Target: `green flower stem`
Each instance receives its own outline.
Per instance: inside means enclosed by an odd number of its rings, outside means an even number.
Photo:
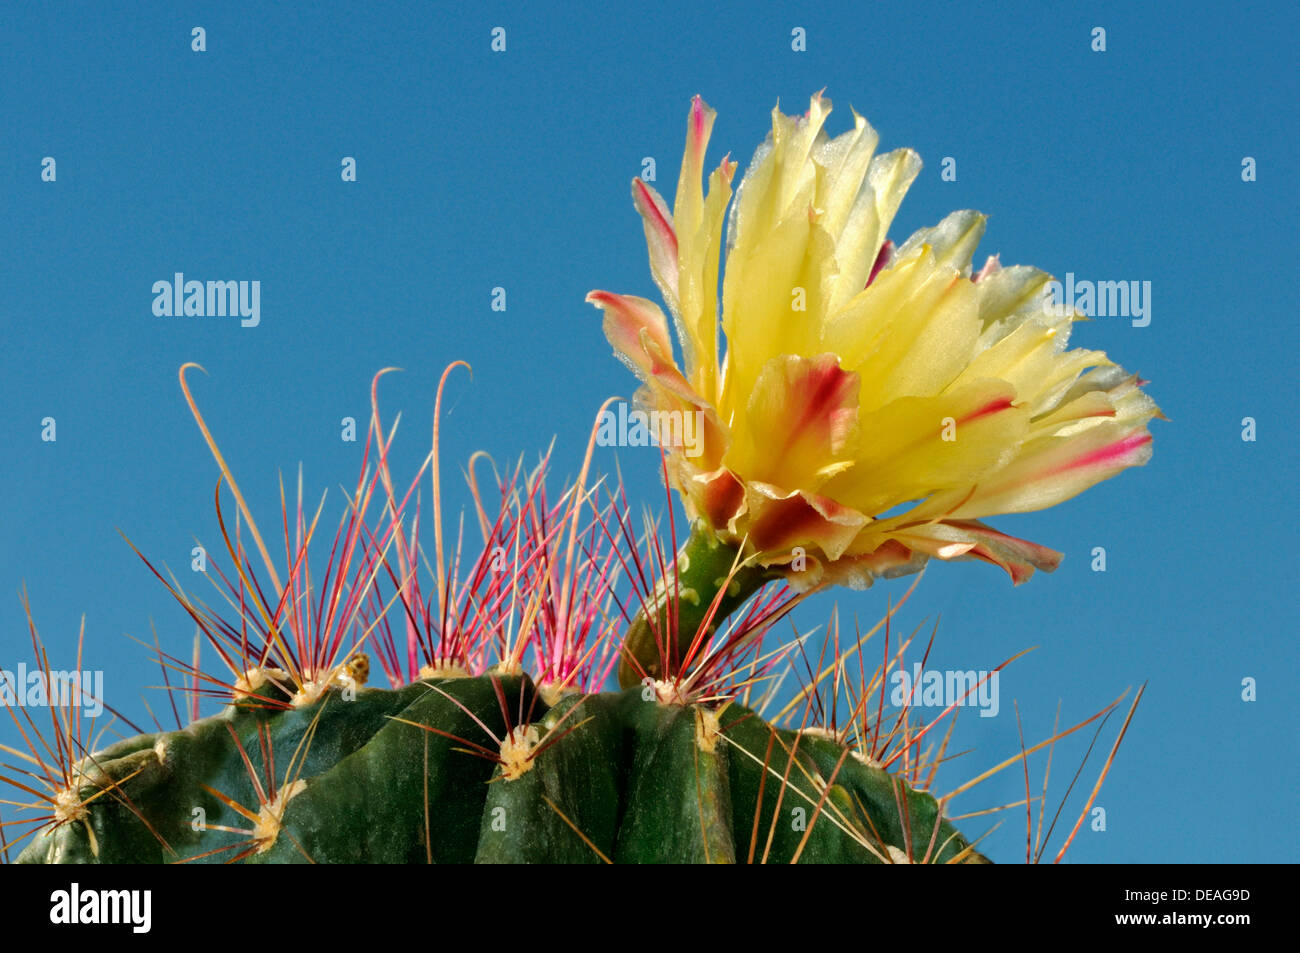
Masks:
[[[710,622],[711,629],[715,629],[773,576],[761,567],[738,563],[738,547],[723,542],[707,527],[698,523],[675,557],[675,567],[669,566],[666,573],[667,586],[660,586],[632,621],[624,638],[618,672],[620,686],[626,688],[638,684],[647,676],[657,679],[680,672],[684,658],[710,610],[719,591],[726,584],[726,589]],[[676,594],[671,591],[675,571],[678,586]],[[663,671],[666,652],[668,672]]]

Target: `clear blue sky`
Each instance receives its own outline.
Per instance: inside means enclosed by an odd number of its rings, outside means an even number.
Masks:
[[[881,148],[915,147],[926,163],[892,230],[895,239],[967,206],[991,215],[982,253],[1084,278],[1151,281],[1151,325],[1104,317],[1076,329],[1077,344],[1102,349],[1145,378],[1172,422],[1154,424],[1155,460],[1056,509],[996,524],[1066,552],[1064,566],[1017,589],[986,565],[934,566],[902,618],[907,627],[941,617],[935,665],[986,669],[1030,644],[1040,648],[1004,673],[999,718],[962,717],[955,747],[976,749],[945,774],[954,783],[1016,751],[1015,698],[1031,741],[1049,734],[1058,698],[1066,720],[1084,717],[1131,685],[1150,688],[1103,793],[1107,831],[1079,833],[1075,861],[1292,860],[1295,769],[1295,388],[1296,136],[1295,6],[1283,4],[813,4],[789,6],[659,3],[628,13],[606,3],[490,4],[449,12],[428,3],[257,5],[143,3],[10,6],[0,33],[0,210],[0,417],[5,495],[0,512],[0,668],[24,658],[22,581],[49,645],[70,654],[81,614],[110,698],[141,719],[140,686],[157,683],[156,670],[124,633],[148,638],[150,620],[177,651],[193,635],[186,619],[117,535],[120,526],[145,553],[186,573],[193,535],[212,540],[214,466],[180,397],[175,370],[188,359],[207,366],[195,391],[256,512],[269,522],[278,509],[277,473],[303,464],[310,492],[331,488],[334,515],[359,462],[359,447],[339,440],[339,418],[366,415],[370,376],[387,364],[408,369],[384,384],[384,407],[404,411],[399,473],[425,452],[436,376],[454,358],[474,365],[449,391],[444,458],[457,466],[478,448],[506,460],[556,442],[561,472],[572,471],[600,401],[633,389],[582,297],[594,287],[655,296],[627,183],[653,155],[662,192],[672,196],[689,98],[699,92],[718,112],[709,163],[728,151],[744,162],[765,133],[774,101],[796,112],[823,86],[836,107],[830,131],[846,129],[852,104],[881,132]],[[174,274],[261,281],[261,323],[153,316],[151,285]],[[653,450],[621,452],[631,500],[662,505]],[[969,811],[1023,797],[1022,777],[1009,771],[957,805]],[[874,620],[899,583],[836,596],[842,611]],[[985,846],[1010,861],[1023,849],[1023,813],[1012,812]],[[1060,751],[1052,788],[1059,796],[1083,750]],[[341,157],[357,158],[358,182],[340,181]],[[1092,547],[1106,547],[1108,572],[1089,571]],[[507,52],[489,50],[492,27],[506,27]],[[942,157],[957,159],[957,181],[940,181]],[[57,443],[40,441],[45,416],[57,418]],[[507,288],[507,311],[490,310],[493,287]],[[44,156],[56,158],[57,182],[40,181]],[[820,622],[834,600],[825,596],[803,620]],[[194,26],[206,29],[207,52],[190,51]],[[1257,159],[1257,182],[1241,181],[1244,156]],[[807,52],[791,50],[792,28],[807,30]],[[1241,701],[1245,677],[1258,680],[1258,701]],[[1258,440],[1240,439],[1245,416],[1257,419]],[[1106,52],[1090,49],[1095,26],[1106,28]]]

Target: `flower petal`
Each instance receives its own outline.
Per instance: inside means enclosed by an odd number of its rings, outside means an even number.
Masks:
[[[704,519],[711,526],[719,528],[734,524],[743,511],[745,500],[745,490],[743,482],[727,469],[722,467],[706,472],[697,471],[683,467],[674,476],[676,484],[683,494],[689,515],[694,519]]]
[[[1094,418],[1096,422],[1085,430],[1064,436],[1056,435],[1038,438],[1026,444],[1017,458],[987,482],[982,484],[971,498],[952,513],[953,517],[976,517],[985,515],[1035,511],[1063,502],[1126,468],[1145,464],[1151,457],[1151,436],[1144,423]]]
[[[1015,389],[1001,380],[978,381],[939,397],[901,398],[860,418],[861,446],[853,467],[825,484],[820,491],[875,516],[909,501],[944,490],[964,490],[1004,463],[1028,426],[1028,412],[1015,404]]]
[[[708,193],[703,206],[701,221],[693,234],[683,233],[679,275],[681,298],[679,336],[688,343],[687,372],[695,389],[713,403],[717,402],[717,383],[719,372],[717,294],[722,225],[731,196],[730,182],[737,165],[726,158],[710,176]]]
[[[1014,584],[1018,585],[1028,579],[1036,569],[1051,572],[1059,566],[1062,557],[1060,553],[1028,541],[1004,534],[976,521],[945,521],[927,524],[894,534],[892,538],[915,550],[942,559],[967,558],[979,559],[1001,567],[1008,572]]]
[[[922,167],[920,157],[911,149],[900,149],[873,158],[847,221],[837,238],[835,255],[838,268],[838,277],[829,299],[828,309],[832,313],[842,308],[869,283],[874,265],[887,238],[888,229],[908,189]]]
[[[781,486],[815,489],[832,474],[850,465],[857,447],[857,433],[859,376],[841,369],[834,354],[824,354],[812,359],[785,354],[769,360],[759,375],[748,402],[744,416],[733,423],[733,443],[727,457],[728,465],[748,478]]]
[[[660,355],[671,355],[672,351],[665,317],[661,309],[651,301],[635,296],[614,294],[602,291],[591,291],[585,300],[604,312],[603,329],[617,356],[643,380],[648,382],[654,375],[655,362],[647,348],[647,342],[657,348]]]
[[[954,269],[966,277],[970,277],[973,254],[985,230],[986,216],[974,210],[958,210],[949,214],[936,226],[920,229],[907,239],[896,253],[897,260],[904,260],[928,247],[933,255],[936,267]]]
[[[671,312],[679,314],[678,277],[678,241],[672,216],[662,198],[655,189],[637,176],[632,181],[632,193],[635,208],[642,218],[649,255],[652,276]]]
[[[745,535],[750,545],[761,554],[762,565],[785,564],[796,556],[795,548],[814,553],[819,551],[832,561],[840,557],[870,520],[866,515],[824,496],[800,490],[787,492],[765,483],[751,481],[746,483]]]

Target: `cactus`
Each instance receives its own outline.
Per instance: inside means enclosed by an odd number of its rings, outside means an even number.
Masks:
[[[34,720],[20,725],[39,770],[0,778],[38,797],[0,825],[6,845],[27,839],[18,863],[831,862],[988,862],[946,817],[948,801],[927,791],[947,743],[927,752],[921,742],[942,718],[922,727],[883,718],[883,687],[911,639],[890,650],[890,614],[843,648],[833,619],[827,641],[837,652],[781,711],[771,712],[775,693],[757,689],[791,666],[791,642],[764,653],[764,638],[804,597],[744,571],[737,554],[694,529],[674,563],[654,532],[637,539],[617,490],[602,504],[583,476],[554,504],[546,496],[545,465],[500,479],[501,509],[492,519],[476,494],[486,538],[477,559],[441,556],[447,574],[427,601],[410,557],[423,549],[402,524],[402,497],[390,477],[377,407],[371,429],[380,463],[363,474],[336,536],[321,586],[308,588],[310,533],[303,533],[279,588],[306,601],[247,597],[272,590],[257,578],[241,541],[229,550],[238,571],[228,593],[243,613],[227,621],[175,587],[173,593],[230,670],[223,676],[155,649],[164,671],[182,671],[194,720],[172,731],[142,732],[101,749],[88,737],[74,697],[53,710],[54,740],[42,740]],[[639,631],[659,655],[649,675],[620,691],[601,691],[619,662],[640,666],[626,633]],[[883,625],[887,657],[873,673],[846,664]],[[366,527],[363,508],[382,486],[386,526]],[[390,687],[370,686],[371,656],[357,647],[368,638]],[[29,611],[33,649],[50,685],[54,679]],[[226,700],[218,714],[199,718],[198,701],[211,694]],[[395,603],[407,625],[403,639],[382,607]],[[483,571],[505,546],[513,553],[502,572]],[[851,723],[834,727],[840,703],[849,703]],[[347,628],[366,633],[344,649]]]
[[[101,746],[81,717],[82,690],[51,705],[53,736],[9,708],[29,750],[2,748],[21,762],[0,766],[0,781],[36,800],[1,801],[0,850],[24,863],[986,862],[947,817],[951,799],[998,770],[1025,761],[1026,809],[1039,802],[1039,833],[1029,832],[1028,859],[1043,857],[1043,795],[1028,790],[1028,757],[1115,710],[1119,701],[939,798],[930,791],[951,735],[912,722],[908,707],[885,714],[886,684],[913,638],[892,639],[893,606],[874,629],[842,642],[834,615],[815,663],[800,636],[772,647],[771,630],[814,590],[918,572],[929,560],[978,559],[1003,567],[1016,584],[1059,563],[1060,554],[992,530],[975,517],[1049,506],[1148,458],[1153,405],[1138,381],[1095,352],[1064,350],[1071,316],[1046,314],[1032,304],[1048,277],[1029,268],[969,267],[983,217],[963,211],[894,248],[884,233],[918,162],[906,149],[872,159],[876,134],[857,116],[854,131],[831,143],[821,129],[831,104],[817,96],[804,118],[780,116],[737,193],[721,319],[729,353],[720,361],[712,291],[734,164],[724,159],[705,196],[699,181],[713,113],[695,99],[675,214],[645,182],[633,183],[654,273],[682,336],[683,370],[676,366],[663,312],[645,299],[592,291],[613,347],[643,380],[640,403],[660,413],[699,415],[699,446],[662,445],[661,470],[692,521],[680,550],[674,522],[635,529],[619,484],[590,477],[599,421],[577,477],[556,500],[546,490],[547,464],[494,473],[500,506],[485,503],[472,460],[468,474],[483,545],[472,558],[443,531],[438,426],[449,367],[438,386],[432,451],[407,490],[398,489],[388,463],[395,432],[381,425],[376,374],[364,457],[322,570],[311,564],[322,510],[283,505],[286,563],[279,567],[193,398],[182,366],[180,387],[220,469],[215,510],[230,568],[207,570],[233,619],[187,592],[140,554],[204,636],[188,661],[154,646],[179,724]],[[773,273],[803,261],[788,277],[819,280],[807,341],[784,325],[789,301]],[[417,487],[427,470],[432,480],[432,547],[421,541]],[[884,659],[872,671],[862,646],[884,627]],[[33,648],[48,685],[52,671],[28,609]],[[794,674],[794,698],[777,711],[783,676]],[[1064,853],[1101,787],[1099,781],[1056,859]],[[1125,720],[1101,774],[1103,781],[1130,721]],[[227,492],[238,505],[233,527],[222,499]],[[220,701],[219,712],[200,718],[202,701]],[[369,685],[373,660],[389,686]],[[188,695],[188,724],[173,697]]]
[[[935,800],[851,755],[842,744],[815,732],[777,731],[741,705],[684,704],[643,690],[567,696],[549,710],[527,677],[484,676],[425,680],[397,690],[361,689],[350,702],[336,689],[308,708],[276,711],[234,706],[179,731],[131,737],[99,753],[87,767],[77,796],[85,800],[107,787],[116,795],[94,804],[85,823],[70,823],[28,845],[18,862],[98,863],[242,860],[267,863],[322,862],[730,862],[755,858],[775,862],[886,862],[909,855],[940,862],[979,858],[941,814]]]
[[[713,601],[700,612],[698,594],[682,598],[694,575],[670,578],[650,567],[669,565],[656,535],[637,539],[616,492],[603,505],[581,479],[553,505],[546,498],[544,467],[501,479],[501,512],[488,519],[483,549],[457,584],[450,571],[466,561],[445,556],[441,599],[425,600],[412,558],[421,548],[402,523],[402,495],[392,482],[376,403],[371,435],[380,462],[364,471],[333,543],[322,585],[310,591],[309,531],[290,560],[279,600],[249,598],[274,588],[254,575],[243,542],[232,543],[229,594],[243,614],[227,621],[169,582],[174,594],[230,670],[224,677],[155,649],[164,670],[184,673],[194,712],[203,695],[225,698],[221,711],[174,730],[141,733],[92,752],[73,698],[55,713],[55,748],[61,763],[44,772],[45,797],[0,829],[22,827],[30,839],[16,859],[19,863],[344,862],[968,862],[983,859],[947,820],[938,800],[836,733],[808,722],[780,728],[746,704],[783,653],[761,655],[763,637],[801,598],[773,585],[738,602],[733,577],[742,570],[723,547],[712,553]],[[601,691],[619,658],[620,634],[634,615],[644,628],[656,595],[676,626],[694,626],[678,644],[649,628],[651,643],[666,647],[659,678],[646,677],[621,691]],[[370,686],[371,656],[342,639],[349,628],[366,630],[391,687]],[[362,520],[368,499],[383,492],[385,525],[372,529]],[[404,639],[390,630],[390,613],[363,604],[396,604],[408,625]],[[513,553],[504,572],[482,571],[505,546]],[[631,579],[624,606],[609,610],[621,575]],[[32,625],[33,647],[48,672],[48,659]],[[230,539],[219,493],[218,522]],[[404,665],[402,647],[415,650],[415,661]],[[525,630],[511,640],[511,619]]]

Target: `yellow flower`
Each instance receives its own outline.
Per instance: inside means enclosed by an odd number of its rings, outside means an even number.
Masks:
[[[831,104],[818,94],[804,117],[772,114],[772,132],[752,159],[731,203],[735,164],[724,158],[703,189],[704,156],[715,114],[697,96],[690,109],[686,149],[673,209],[643,180],[633,179],[633,201],[644,222],[652,274],[673,316],[683,361],[675,361],[664,312],[648,299],[593,291],[587,299],[603,310],[605,335],[644,383],[637,400],[644,411],[690,416],[701,425],[695,441],[667,446],[669,478],[695,522],[803,588],[823,581],[865,587],[878,575],[913,571],[928,559],[979,558],[1003,567],[1017,584],[1038,568],[1055,569],[1060,554],[985,526],[980,517],[1048,508],[1151,456],[1148,422],[1160,412],[1136,379],[1095,350],[1065,349],[1075,313],[1052,305],[1046,293],[1050,276],[1031,267],[1001,267],[995,258],[973,273],[972,256],[985,228],[982,214],[961,210],[893,247],[886,231],[921,161],[908,149],[876,155],[877,133],[855,112],[853,129],[833,139],[823,129]],[[719,317],[716,295],[725,221],[727,240]],[[719,349],[719,324],[726,341],[725,358]]]

